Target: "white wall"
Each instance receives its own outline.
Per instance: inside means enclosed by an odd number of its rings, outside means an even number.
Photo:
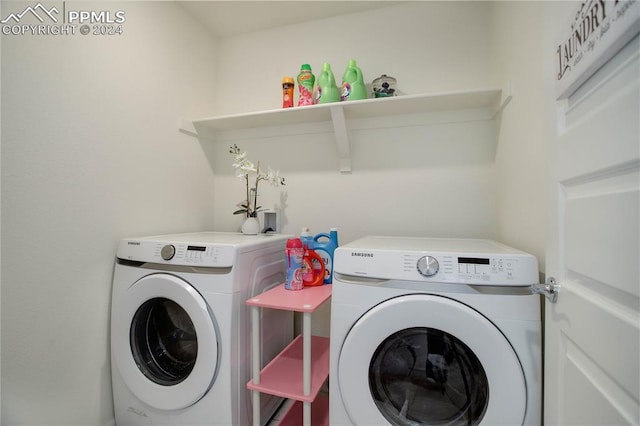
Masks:
[[[361,129],[352,133],[353,174],[339,174],[334,136],[330,132],[265,138],[228,135],[215,143],[216,192],[219,196],[214,215],[216,229],[236,230],[241,219],[230,214],[242,197],[242,183],[235,180],[227,147],[234,142],[249,153],[249,157],[279,169],[287,179],[286,201],[280,200],[275,190],[265,187],[260,193],[264,207],[284,207],[284,232],[297,234],[302,226],[310,226],[313,232],[328,231],[330,227],[338,227],[342,244],[368,234],[492,237],[496,232],[493,154],[496,146],[492,123],[468,122],[457,124],[438,122],[432,125],[374,130]],[[350,57],[356,59],[368,83],[383,73],[396,77],[403,93],[431,93],[501,87],[495,76],[490,33],[491,8],[480,2],[410,2],[391,7],[223,39],[220,43],[218,69],[219,78],[217,112],[221,114],[279,108],[281,104],[281,78],[286,75],[296,76],[302,63],[310,63],[317,77],[324,62],[330,62],[339,81]]]
[[[310,63],[317,78],[324,62],[330,63],[337,81],[341,78],[349,59],[355,59],[363,72],[366,83],[384,73],[397,78],[400,90],[406,93],[433,93],[487,87],[501,82],[495,79],[490,34],[491,9],[486,2],[444,2],[418,1],[401,4],[365,12],[292,25],[223,39],[220,45],[219,55],[217,112],[221,114],[264,110],[282,107],[281,80],[284,75],[297,76],[301,63]]]
[[[112,272],[117,241],[124,236],[211,229],[213,224],[213,173],[199,143],[177,131],[179,116],[207,115],[214,107],[215,40],[179,7],[170,2],[67,2],[67,7],[88,10],[125,10],[126,20],[123,36],[2,36],[2,382],[2,425],[105,425],[113,423],[109,351],[109,316]],[[19,12],[34,2],[2,3],[2,13]]]
[[[546,29],[543,17],[543,2],[531,1],[507,2],[494,2],[493,44],[496,54],[496,68],[501,80],[510,82],[514,99],[502,112],[496,163],[496,186],[499,195],[497,209],[497,238],[506,243],[536,255],[540,262],[540,269],[544,272],[544,254],[546,230],[546,195],[544,182],[547,175],[545,141],[545,112],[544,108],[546,71],[543,58],[554,53],[542,50],[542,37]]]

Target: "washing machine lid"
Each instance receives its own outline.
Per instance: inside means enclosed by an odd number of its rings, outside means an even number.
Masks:
[[[187,282],[173,275],[162,273],[156,273],[144,277],[134,283],[118,301],[119,311],[113,320],[112,349],[116,366],[123,380],[134,395],[146,404],[161,410],[179,410],[190,406],[200,400],[214,383],[219,367],[221,350],[218,325],[204,298]]]
[[[276,234],[245,235],[240,233],[210,232],[201,232],[197,233],[174,234],[122,239],[119,243],[116,255],[118,259],[172,265],[220,268],[232,268],[236,254],[273,246],[282,247],[283,252],[288,235]]]
[[[436,425],[479,424],[523,424],[526,408],[526,385],[523,370],[516,354],[506,338],[488,319],[466,305],[442,296],[415,294],[390,299],[372,308],[355,323],[344,340],[338,359],[337,379],[340,392],[339,396],[353,424]]]
[[[334,271],[339,274],[384,279],[396,279],[400,280],[498,286],[528,286],[539,282],[537,257],[492,240],[480,239],[463,239],[369,236],[354,241],[340,247],[334,252]],[[428,259],[432,268],[433,275],[426,276],[419,271],[419,261],[424,268]]]

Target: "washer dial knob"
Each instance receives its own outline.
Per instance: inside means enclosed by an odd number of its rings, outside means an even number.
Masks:
[[[431,256],[423,256],[418,260],[417,265],[417,269],[420,274],[426,277],[431,277],[435,275],[439,269],[439,265],[438,260]]]
[[[171,245],[165,245],[161,250],[161,258],[167,261],[170,260],[174,257],[175,253],[175,246]]]

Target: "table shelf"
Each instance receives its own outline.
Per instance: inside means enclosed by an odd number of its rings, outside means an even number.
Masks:
[[[315,426],[329,426],[329,399],[327,394],[320,394],[311,405],[311,424]],[[296,401],[283,415],[278,424],[278,426],[300,426],[303,422],[303,402]]]
[[[256,384],[252,381],[248,382],[247,387],[251,390],[256,390],[260,392],[304,402],[313,402],[329,374],[329,338],[318,336],[311,336],[311,391],[309,395],[304,395],[303,388],[303,336],[299,334],[286,348],[260,371],[260,384]]]
[[[302,290],[294,291],[285,289],[283,284],[277,286],[246,301],[247,306],[253,306],[299,312],[313,312],[326,301],[330,298],[332,289],[331,285],[324,285],[313,287],[306,287]]]
[[[251,310],[252,331],[252,378],[246,385],[252,391],[253,405],[253,426],[260,426],[260,392],[297,401],[280,421],[280,425],[328,425],[328,404],[325,396],[318,394],[329,375],[330,338],[311,335],[311,313],[331,298],[332,285],[309,287],[296,291],[286,290],[282,284],[245,301]],[[260,364],[260,312],[263,308],[299,312],[303,314],[303,327],[302,334],[298,336],[282,351],[263,368]]]

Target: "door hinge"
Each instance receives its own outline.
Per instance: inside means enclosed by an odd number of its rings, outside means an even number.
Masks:
[[[545,296],[551,303],[555,303],[557,300],[558,294],[560,287],[556,282],[555,277],[548,277],[544,284],[534,284],[530,287],[533,294],[541,294]]]

